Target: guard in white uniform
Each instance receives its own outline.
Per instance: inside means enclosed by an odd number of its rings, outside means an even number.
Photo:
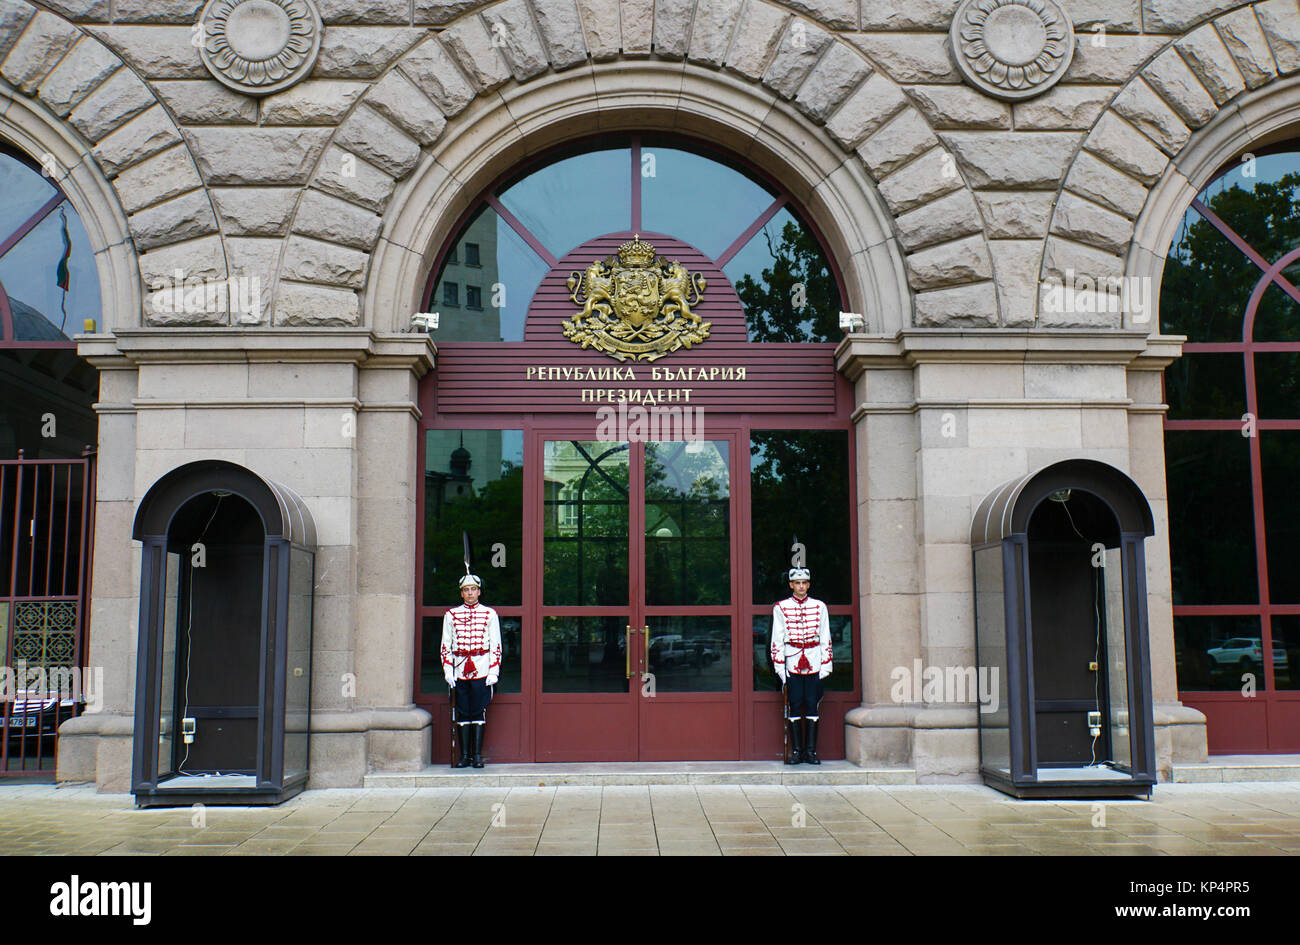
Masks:
[[[477,575],[467,574],[459,582],[463,604],[447,611],[444,617],[441,645],[441,660],[447,684],[454,690],[461,757],[454,767],[483,767],[482,754],[486,709],[499,676],[502,653],[499,619],[495,610],[478,602],[482,583]]]
[[[824,603],[809,596],[810,572],[805,568],[794,568],[789,571],[789,586],[794,594],[774,605],[770,650],[773,666],[786,689],[788,698],[790,735],[792,750],[790,764],[821,764],[816,752],[818,705],[824,693],[823,679],[832,672],[833,662],[828,610]]]

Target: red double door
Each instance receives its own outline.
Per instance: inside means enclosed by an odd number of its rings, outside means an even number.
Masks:
[[[646,761],[742,758],[748,739],[744,721],[751,694],[754,631],[745,606],[748,558],[742,551],[747,525],[737,511],[746,508],[747,455],[737,470],[737,435],[709,435],[708,439],[600,439],[541,431],[532,433],[542,475],[530,477],[532,526],[524,531],[533,562],[531,589],[534,633],[525,634],[524,693],[530,693],[535,758],[539,761]]]

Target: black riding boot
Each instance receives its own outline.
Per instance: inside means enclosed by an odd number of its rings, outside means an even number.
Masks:
[[[791,744],[790,759],[786,764],[795,765],[802,763],[803,759],[803,735],[800,720],[788,720],[787,722],[790,732],[790,740]]]
[[[460,758],[454,762],[453,768],[462,768],[470,766],[472,755],[472,749],[469,741],[471,736],[470,731],[475,727],[465,723],[458,723],[458,742]]]
[[[474,724],[470,726],[472,733],[472,737],[473,754],[471,763],[473,768],[483,768],[484,764],[482,758],[482,749],[485,725],[483,724]]]
[[[821,763],[816,751],[818,719],[805,718],[804,722],[805,730],[803,757],[804,762],[813,765],[820,765]]]

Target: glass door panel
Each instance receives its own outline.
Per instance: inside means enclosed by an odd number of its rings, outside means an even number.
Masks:
[[[625,693],[629,691],[631,658],[626,650],[629,642],[627,618],[610,616],[582,617],[561,616],[543,618],[542,659],[544,691],[560,693]]]
[[[692,441],[648,442],[645,447],[645,532],[646,604],[699,606],[731,604],[731,590],[729,441]]]
[[[544,531],[543,554],[543,603],[547,606],[624,606],[628,604],[629,554],[629,467],[630,443],[567,441],[544,441],[543,500]]]
[[[655,681],[655,692],[732,692],[732,621],[730,616],[671,616],[647,618],[649,640],[647,666]]]

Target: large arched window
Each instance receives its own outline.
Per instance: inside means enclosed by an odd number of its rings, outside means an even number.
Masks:
[[[86,232],[69,200],[39,165],[15,151],[0,150],[0,347],[73,347],[72,335],[82,330],[85,320],[100,318],[100,296],[97,272]]]
[[[840,281],[819,236],[790,194],[732,157],[693,142],[666,136],[619,135],[592,139],[551,152],[492,184],[468,210],[437,258],[423,308],[440,312],[439,342],[523,341],[527,310],[546,274],[559,267],[567,255],[598,237],[612,235],[670,236],[692,246],[726,275],[743,305],[750,342],[838,342],[843,335],[838,322],[841,300]]]
[[[1194,200],[1169,250],[1160,303],[1163,332],[1188,336],[1183,355],[1165,373],[1165,395],[1169,408],[1165,429],[1175,634],[1180,698],[1207,713],[1211,751],[1296,751],[1300,746],[1300,499],[1295,483],[1300,482],[1300,147],[1293,143],[1248,155],[1222,169]]]

